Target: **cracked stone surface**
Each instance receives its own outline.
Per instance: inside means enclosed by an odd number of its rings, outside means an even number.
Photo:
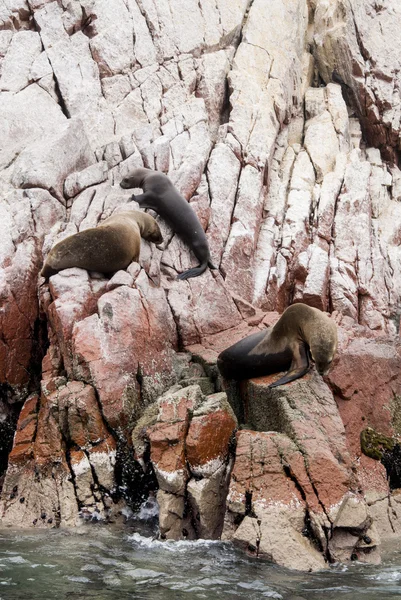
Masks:
[[[5,523],[46,525],[77,523],[79,510],[106,516],[111,501],[91,491],[92,484],[111,489],[115,446],[127,439],[143,412],[177,382],[199,383],[207,397],[220,390],[215,364],[217,353],[235,341],[272,323],[290,303],[300,301],[335,314],[341,329],[339,352],[324,393],[314,379],[303,383],[327,401],[320,420],[333,424],[332,390],[339,409],[334,421],[345,428],[339,439],[345,445],[372,515],[390,535],[397,535],[397,500],[389,495],[383,466],[360,453],[359,437],[362,424],[395,435],[400,385],[398,336],[401,298],[401,212],[399,58],[401,9],[395,0],[380,4],[372,0],[224,0],[164,0],[118,0],[111,5],[107,0],[8,0],[0,5],[0,375],[2,415],[18,414],[25,400],[31,429],[51,422],[58,465],[47,456],[38,484],[32,466],[38,455],[16,439],[1,502]],[[158,218],[165,240],[160,249],[143,241],[139,261],[111,278],[77,269],[61,271],[46,285],[37,277],[44,258],[57,240],[96,225],[115,211],[138,207],[118,183],[140,165],[164,171],[192,206],[206,232],[215,269],[187,282],[176,281],[176,274],[197,264],[184,243]],[[190,479],[174,498],[168,486],[158,491],[166,535],[219,536],[223,522],[208,521],[206,506],[224,490],[228,456],[206,481]],[[63,394],[42,391],[47,380],[58,381],[74,406],[80,384],[93,397],[104,425],[110,435],[101,452],[77,442],[68,461],[64,424],[54,416],[63,414]],[[341,558],[358,546],[343,527],[329,549],[320,515],[312,524],[325,552]],[[206,372],[180,376],[180,350],[192,351]],[[23,472],[31,495],[30,509],[9,496]],[[237,540],[259,539],[250,513],[246,515]],[[193,437],[191,468],[197,471],[203,433]],[[196,527],[175,518],[189,507],[199,516]],[[208,427],[209,418],[219,423],[218,408],[198,418]],[[260,545],[260,551],[280,562],[277,548]],[[334,437],[324,429],[314,435],[326,441]],[[36,498],[46,488],[46,507]],[[25,430],[25,420],[20,418],[18,436]]]
[[[213,394],[205,396],[199,386],[195,384],[174,392],[168,392],[157,401],[156,407],[152,406],[144,415],[133,432],[133,447],[142,447],[142,455],[147,446],[150,452],[150,460],[155,471],[159,486],[157,497],[160,509],[159,518],[160,533],[163,539],[193,539],[199,537],[210,539],[218,539],[222,532],[228,481],[232,462],[232,454],[230,444],[237,422],[224,393]]]

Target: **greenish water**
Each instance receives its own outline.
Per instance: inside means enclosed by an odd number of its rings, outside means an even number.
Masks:
[[[0,600],[81,600],[88,599],[105,600],[146,599],[157,600],[204,599],[208,600],[245,598],[251,600],[270,598],[288,600],[333,600],[386,600],[401,596],[401,550],[395,548],[381,566],[358,565],[333,567],[329,571],[311,574],[301,574],[276,567],[265,561],[248,558],[226,543],[201,541],[193,542],[161,542],[140,534],[94,525],[71,531],[56,530],[27,532],[0,531]]]

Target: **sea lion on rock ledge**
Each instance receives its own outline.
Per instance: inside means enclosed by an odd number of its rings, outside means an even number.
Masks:
[[[295,380],[306,374],[311,367],[310,358],[314,361],[318,372],[322,375],[327,373],[337,348],[337,328],[333,320],[325,313],[302,303],[298,303],[287,308],[274,326],[266,331],[262,331],[247,337],[228,348],[219,355],[217,364],[220,372],[225,379],[240,380],[272,374],[287,370],[288,372],[268,387],[275,387]]]
[[[84,269],[106,273],[111,273],[125,268],[133,261],[138,261],[140,250],[140,238],[156,243],[161,243],[163,239],[158,225],[154,218],[144,212],[136,211],[127,211],[114,214],[94,228],[90,228],[69,236],[57,243],[50,251],[41,272],[42,276],[48,281],[49,277],[61,270],[72,267],[79,267]]]
[[[163,173],[145,168],[136,168],[131,175],[121,181],[120,186],[125,189],[136,188],[142,188],[144,193],[137,196],[133,195],[131,199],[136,201],[143,208],[148,208],[154,210],[169,224],[172,229],[190,248],[201,264],[180,274],[177,279],[183,280],[201,275],[208,266],[213,269],[217,268],[211,262],[210,253],[206,236],[199,220],[189,203],[181,196],[167,176]]]

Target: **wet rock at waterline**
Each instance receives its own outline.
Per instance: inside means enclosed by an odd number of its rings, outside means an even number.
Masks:
[[[129,506],[134,508],[149,491],[158,495],[162,536],[174,538],[219,537],[229,491],[223,534],[251,552],[295,568],[318,568],[324,560],[377,559],[380,538],[401,535],[397,477],[391,476],[391,491],[386,478],[390,466],[361,453],[360,433],[368,427],[395,439],[399,433],[401,385],[398,338],[401,290],[400,209],[398,53],[388,49],[400,47],[399,7],[395,0],[380,8],[373,0],[341,2],[219,0],[212,5],[169,0],[162,6],[145,2],[87,3],[9,1],[0,10],[0,361],[0,421],[10,440],[20,414],[12,452],[8,443],[1,447],[0,464],[6,470],[1,498],[1,525],[54,527],[79,523],[84,518],[114,519]],[[158,217],[165,242],[159,249],[142,241],[140,261],[108,278],[78,269],[61,271],[46,285],[37,278],[45,256],[57,240],[90,227],[119,210],[138,207],[118,185],[134,168],[143,167],[164,171],[200,218],[217,270],[187,282],[176,282],[177,274],[197,264],[188,249]],[[341,330],[338,356],[325,383],[315,374],[274,393],[254,381],[226,391],[239,417],[255,429],[231,437],[236,426],[214,363],[219,352],[241,338],[272,324],[289,304],[298,301],[335,313]],[[243,458],[259,467],[263,486],[239,473]],[[216,429],[222,434],[209,457],[205,450]],[[156,411],[142,435],[136,429],[152,408]],[[278,497],[285,507],[281,515],[271,509]],[[274,524],[275,537],[269,546],[266,530]],[[278,487],[268,485],[269,463]],[[241,503],[231,502],[236,484]],[[266,459],[253,456],[254,443]],[[303,564],[292,559],[301,552]]]

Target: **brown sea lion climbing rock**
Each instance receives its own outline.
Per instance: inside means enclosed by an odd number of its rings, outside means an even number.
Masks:
[[[262,331],[247,337],[223,351],[218,358],[218,367],[220,372],[225,379],[240,380],[286,371],[288,372],[278,380],[269,386],[274,387],[296,380],[306,374],[311,367],[311,359],[313,360],[318,372],[323,375],[327,373],[337,348],[337,328],[335,323],[326,313],[301,303],[297,303],[287,308],[275,325],[266,331]]]
[[[151,209],[158,213],[170,226],[175,233],[187,244],[201,264],[180,274],[177,278],[183,280],[201,275],[208,266],[213,269],[215,268],[211,261],[207,238],[199,220],[191,206],[178,192],[170,180],[164,173],[144,168],[136,168],[130,176],[123,179],[119,185],[125,189],[136,188],[142,188],[144,193],[132,197],[141,207]]]
[[[115,214],[108,218],[96,227],[87,229],[70,236],[60,241],[52,248],[47,257],[41,273],[46,280],[60,270],[72,267],[79,267],[84,269],[106,273],[111,273],[125,268],[133,261],[138,260],[140,251],[140,238],[156,243],[161,243],[163,239],[158,225],[154,218],[144,212],[136,211],[128,211]]]

